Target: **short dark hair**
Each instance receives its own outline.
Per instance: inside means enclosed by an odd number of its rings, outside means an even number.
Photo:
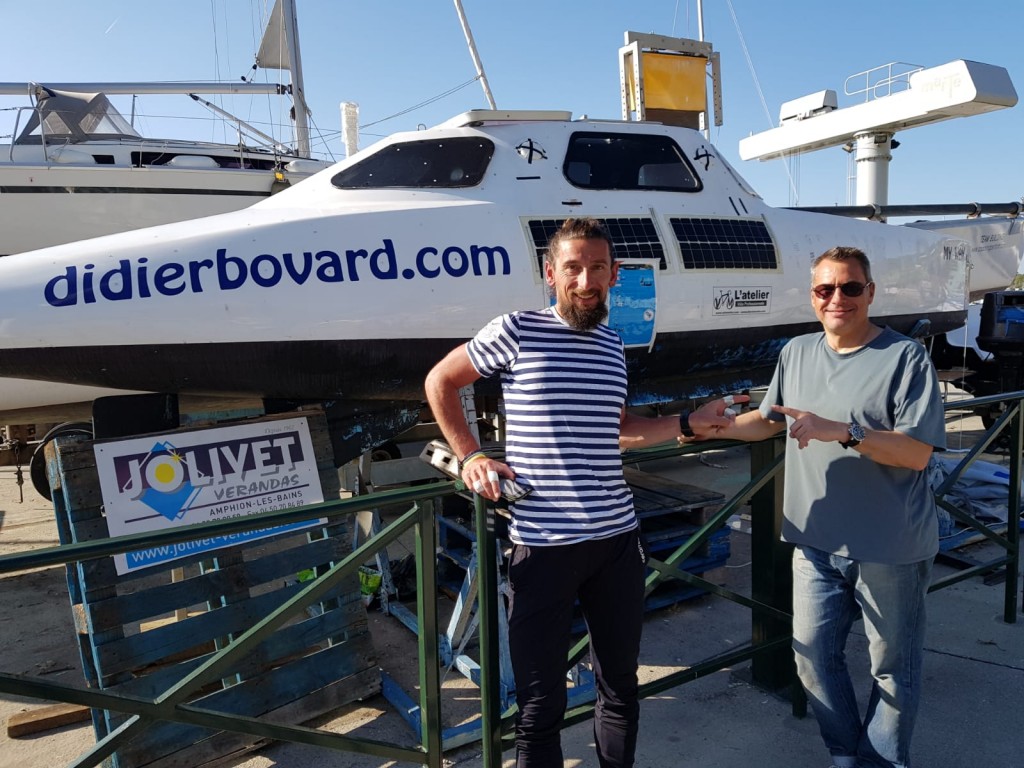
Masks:
[[[822,261],[829,260],[843,262],[852,259],[858,262],[862,268],[867,282],[873,282],[871,271],[870,261],[864,252],[858,248],[846,246],[836,246],[826,251],[815,258],[812,263],[811,268],[812,277],[814,271]]]
[[[614,262],[614,245],[610,234],[605,223],[593,217],[568,218],[554,234],[549,241],[547,247],[547,259],[554,264],[561,242],[581,239],[588,240],[597,239],[604,240],[608,245],[610,257]]]

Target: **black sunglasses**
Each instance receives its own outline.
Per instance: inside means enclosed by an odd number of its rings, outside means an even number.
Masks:
[[[817,297],[823,300],[827,300],[831,299],[837,287],[846,297],[854,298],[862,295],[866,287],[872,283],[863,283],[855,281],[850,281],[839,285],[827,284],[822,284],[815,286],[812,290]]]

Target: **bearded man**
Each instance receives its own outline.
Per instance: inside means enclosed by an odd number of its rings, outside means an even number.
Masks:
[[[643,418],[626,412],[627,376],[622,340],[606,324],[608,292],[618,278],[611,237],[603,224],[593,218],[568,219],[550,240],[544,270],[556,304],[544,309],[509,313],[494,319],[471,340],[452,351],[429,373],[425,384],[428,401],[451,448],[460,459],[462,480],[478,494],[497,501],[501,478],[513,478],[533,492],[512,504],[509,537],[514,544],[507,574],[512,593],[509,609],[509,641],[518,708],[516,736],[517,768],[563,768],[560,734],[567,702],[566,675],[574,605],[578,600],[589,632],[597,692],[593,729],[601,767],[627,768],[634,764],[639,716],[637,673],[643,611],[646,555],[641,544],[631,491],[623,476],[620,441],[634,447],[671,441],[683,434],[727,428],[734,421],[720,401],[683,416]],[[505,463],[484,455],[465,420],[457,391],[479,378],[500,374],[506,415]]]

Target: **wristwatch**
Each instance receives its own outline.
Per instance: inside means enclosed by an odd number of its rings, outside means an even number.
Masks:
[[[680,432],[683,437],[691,438],[695,436],[695,434],[689,423],[689,418],[692,412],[690,409],[684,409],[679,415],[679,424]]]
[[[853,448],[861,443],[865,438],[865,429],[854,421],[851,421],[848,426],[848,430],[850,437],[847,441],[839,443],[845,449]]]

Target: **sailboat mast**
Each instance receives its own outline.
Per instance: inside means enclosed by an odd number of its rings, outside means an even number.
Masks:
[[[699,42],[705,42],[703,12],[703,4],[702,0],[697,0],[696,3],[698,30],[698,38]],[[705,110],[701,115],[700,119],[702,123],[703,132],[706,139],[710,142],[710,127],[708,119],[708,114]],[[716,115],[721,114],[716,107]]]
[[[461,0],[454,0],[455,5],[464,34],[466,38],[470,54],[473,60],[476,70],[489,105],[490,109],[495,110],[497,109],[495,101],[491,92],[489,86],[480,58],[478,54],[472,34],[462,6]]]
[[[299,155],[310,157],[310,147],[307,108],[304,92],[296,10],[294,0],[281,0],[283,27],[285,37],[292,88],[292,92],[296,145]]]

